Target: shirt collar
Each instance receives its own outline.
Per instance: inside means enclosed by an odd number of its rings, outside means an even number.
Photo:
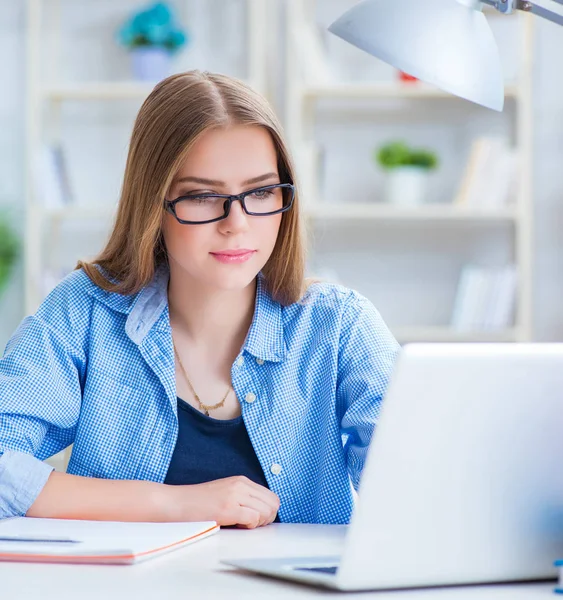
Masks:
[[[153,326],[161,330],[169,330],[167,287],[168,287],[169,273],[166,265],[161,265],[156,268],[154,277],[150,283],[135,294],[125,295],[115,292],[108,291],[94,284],[90,285],[88,292],[98,300],[110,308],[127,316],[125,328],[127,334],[135,343],[140,344],[148,332]]]
[[[126,295],[106,290],[90,281],[87,287],[87,293],[92,296],[98,301],[104,304],[113,310],[125,314],[129,314],[133,304],[138,294],[130,295]]]
[[[141,343],[153,326],[159,330],[170,330],[168,314],[168,299],[167,292],[169,277],[169,272],[167,266],[163,264],[157,267],[153,280],[138,293],[132,303],[130,312],[125,325],[125,330],[130,339],[137,344]]]
[[[285,358],[287,351],[284,336],[282,306],[277,302],[273,300],[267,290],[263,275],[260,273],[257,278],[257,286],[254,316],[243,348],[255,357],[265,361],[280,362]]]
[[[156,268],[154,280],[134,296],[126,296],[101,290],[102,294],[96,294],[108,306],[128,315],[124,330],[133,342],[140,344],[151,329],[166,331],[170,330],[167,291],[170,272],[165,264]],[[257,285],[254,315],[243,349],[263,361],[280,362],[286,357],[287,349],[284,338],[282,306],[272,299],[266,288],[264,277],[260,272],[257,278]]]

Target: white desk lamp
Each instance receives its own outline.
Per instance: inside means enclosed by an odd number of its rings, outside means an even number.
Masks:
[[[362,0],[329,26],[329,31],[348,42],[404,72],[453,94],[497,111],[502,111],[504,104],[504,84],[498,48],[488,22],[482,11],[484,4],[492,6],[502,13],[509,14],[517,10],[529,12],[563,25],[563,16],[524,0]],[[562,5],[563,0],[552,0]]]

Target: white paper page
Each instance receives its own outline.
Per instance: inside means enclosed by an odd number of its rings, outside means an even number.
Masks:
[[[216,522],[174,523],[133,523],[27,518],[16,518],[0,521],[0,537],[18,536],[33,539],[47,537],[60,539],[68,538],[79,543],[7,541],[0,540],[0,553],[4,552],[60,554],[82,554],[97,551],[101,554],[137,554],[168,546],[193,537],[216,526]]]

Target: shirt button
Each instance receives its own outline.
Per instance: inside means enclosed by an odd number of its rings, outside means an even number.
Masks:
[[[262,365],[264,364],[264,360],[260,358],[258,358],[257,357],[256,362],[258,365]]]
[[[253,393],[248,393],[245,398],[245,401],[248,403],[253,403],[256,399],[256,395]]]
[[[280,474],[280,473],[282,469],[281,465],[277,464],[272,464],[270,469],[272,474],[276,475]]]
[[[237,360],[236,362],[238,366],[242,366],[244,362],[244,357],[241,355]]]

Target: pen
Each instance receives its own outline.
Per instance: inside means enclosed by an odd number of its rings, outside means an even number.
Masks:
[[[7,541],[24,542],[28,542],[67,543],[81,543],[80,541],[67,538],[40,537],[27,537],[15,535],[13,536],[0,536],[0,542]]]

